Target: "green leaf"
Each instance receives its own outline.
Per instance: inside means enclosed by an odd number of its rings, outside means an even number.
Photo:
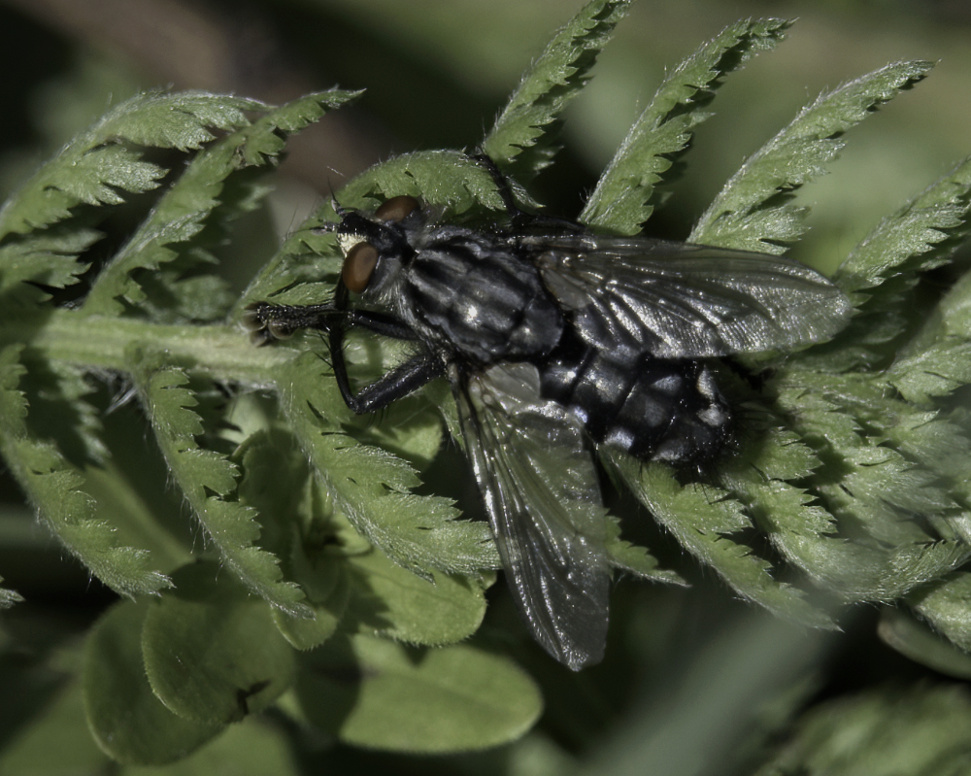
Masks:
[[[971,276],[967,273],[954,284],[918,333],[899,353],[888,369],[887,380],[909,401],[925,407],[933,406],[933,399],[947,396],[971,381],[971,333]]]
[[[384,199],[394,195],[407,194],[422,198],[427,203],[445,208],[453,215],[461,215],[477,204],[495,211],[504,211],[504,206],[490,174],[483,165],[467,155],[456,151],[427,151],[407,154],[396,157],[369,169],[343,187],[338,196],[342,205],[365,208],[375,205],[378,197]]]
[[[349,572],[345,566],[333,560],[325,565],[322,574],[319,568],[314,569],[317,573],[314,579],[319,585],[321,576],[332,578],[332,585],[326,591],[319,591],[308,596],[308,603],[312,610],[312,617],[296,617],[277,609],[272,610],[273,621],[283,636],[293,648],[300,650],[310,650],[324,643],[336,633],[344,620],[350,596]],[[306,575],[301,575],[298,567],[296,573],[301,582],[307,586]]]
[[[727,493],[709,486],[691,485],[683,486],[678,483],[668,467],[660,464],[644,464],[627,456],[611,452],[606,455],[606,460],[659,523],[667,529],[686,550],[715,571],[742,597],[762,605],[778,616],[817,627],[832,627],[832,623],[823,612],[812,607],[798,589],[773,579],[771,563],[757,555],[751,547],[733,540],[732,536],[753,528],[752,524],[740,504]]]
[[[778,430],[760,437],[757,455],[748,450],[724,470],[721,480],[746,505],[746,509],[784,558],[845,601],[884,601],[896,599],[915,586],[948,572],[968,555],[963,540],[942,541],[907,519],[910,514],[944,514],[958,507],[942,490],[936,477],[888,447],[872,443],[860,434],[831,435],[832,454],[845,456],[841,478],[830,484],[836,475],[824,469],[814,478],[812,472],[822,469],[822,463],[794,432]],[[800,407],[799,431],[810,438],[822,433],[813,426],[814,411],[805,401],[782,397],[783,406]],[[808,378],[815,391],[827,396],[821,380],[814,375]],[[846,417],[852,410],[844,406],[833,410]],[[778,464],[787,457],[799,462],[797,466]]]
[[[688,584],[676,571],[660,569],[658,560],[643,547],[633,544],[622,539],[619,519],[608,513],[606,544],[606,549],[609,562],[612,568],[628,572],[642,578],[654,581],[682,585]]]
[[[971,187],[971,158],[964,160],[909,202],[895,214],[881,221],[849,254],[839,267],[836,280],[845,292],[869,291],[868,296],[879,303],[884,294],[882,287],[891,277],[898,277],[902,267],[913,282],[918,274],[942,265],[956,249],[956,238],[965,237]]]
[[[140,146],[176,149],[182,151],[198,149],[215,138],[214,130],[229,130],[247,123],[243,111],[263,111],[267,107],[259,101],[227,95],[189,90],[175,93],[150,92],[135,96],[111,111],[92,128],[87,135],[101,142],[121,138]]]
[[[72,209],[80,205],[120,204],[125,198],[122,192],[140,193],[157,187],[166,170],[142,159],[142,153],[131,145],[184,150],[197,149],[214,138],[213,130],[230,130],[247,123],[243,111],[262,109],[262,103],[240,98],[191,91],[172,94],[157,92],[140,94],[116,106],[84,133],[76,137],[30,179],[0,209],[0,237],[11,233],[24,234],[47,227],[70,216]]]
[[[923,78],[931,67],[930,63],[917,61],[892,64],[822,95],[801,111],[791,123],[748,159],[722,190],[696,224],[688,238],[688,242],[779,254],[784,252],[785,244],[798,238],[804,231],[805,209],[791,204],[792,192],[825,172],[825,166],[837,156],[843,145],[841,135],[880,105]]]
[[[960,530],[948,525],[949,518],[960,519],[965,511],[937,470],[934,457],[949,455],[953,448],[945,427],[930,425],[930,417],[913,406],[890,397],[881,380],[862,375],[828,375],[790,367],[776,375],[778,407],[797,419],[794,426],[805,441],[824,446],[827,462],[810,483],[807,492],[783,488],[779,495],[774,540],[787,557],[846,600],[893,600],[917,586],[945,575],[968,557],[968,547]],[[772,505],[772,499],[749,494],[761,509]],[[924,516],[928,524],[913,519],[914,515]],[[798,501],[806,505],[802,512],[796,512]],[[797,518],[801,514],[815,515],[815,519]]]
[[[320,492],[306,457],[301,451],[294,436],[278,428],[262,428],[248,436],[236,451],[234,458],[240,461],[244,471],[239,488],[239,503],[257,510],[262,527],[261,544],[281,558],[286,576],[299,584],[306,594],[306,602],[312,611],[312,617],[292,615],[275,608],[271,614],[282,635],[297,649],[309,649],[319,645],[332,636],[343,620],[350,594],[350,575],[344,556],[356,550],[342,535],[332,506]]]
[[[321,364],[315,354],[307,353],[295,359],[279,380],[283,408],[302,447],[313,463],[325,491],[355,528],[397,564],[429,578],[435,569],[452,574],[473,575],[498,566],[498,557],[487,524],[458,520],[458,512],[449,501],[440,497],[415,495],[411,492],[420,482],[413,468],[406,462],[381,449],[363,445],[344,433],[340,423],[349,413],[333,381],[320,379]]]
[[[261,166],[281,155],[290,136],[317,122],[329,112],[344,106],[355,100],[363,94],[364,90],[347,91],[334,88],[304,95],[269,111],[258,119],[249,127],[236,134],[236,138],[232,143],[243,157],[247,166]]]
[[[215,563],[196,563],[173,574],[176,588],[151,605],[146,614],[142,634],[145,669],[151,687],[167,708],[182,718],[208,726],[227,724],[265,708],[289,688],[294,678],[295,665],[292,649],[273,625],[269,607],[262,601],[248,595],[244,589],[219,579],[220,569]]]
[[[66,547],[96,576],[119,594],[130,596],[156,592],[170,585],[169,578],[151,567],[149,555],[145,550],[121,544],[113,526],[97,518],[95,503],[84,490],[85,480],[83,472],[70,463],[52,443],[38,439],[30,432],[27,424],[28,406],[19,386],[27,371],[18,359],[21,349],[17,346],[9,346],[0,352],[0,447],[7,465],[38,514]]]
[[[896,360],[888,372],[888,380],[908,401],[925,406],[929,405],[932,399],[949,395],[959,388],[971,383],[971,342],[957,338],[950,338],[936,343],[920,351],[907,354]]]
[[[358,620],[358,629],[364,633],[384,636],[410,644],[437,646],[454,643],[469,637],[478,629],[485,614],[486,604],[482,587],[474,579],[447,576],[439,572],[433,573],[431,579],[422,578],[393,563],[377,550],[351,557],[347,562],[354,581],[348,615]]]
[[[32,233],[0,245],[0,289],[5,303],[0,310],[0,319],[22,320],[27,315],[36,315],[38,305],[46,303],[51,296],[32,283],[55,288],[63,288],[77,282],[77,278],[87,269],[87,265],[75,258],[102,237],[98,231],[83,226],[58,224],[46,230]]]
[[[771,49],[780,42],[791,22],[775,19],[741,21],[731,25],[672,70],[658,89],[652,101],[635,122],[591,194],[578,220],[588,226],[604,228],[620,234],[638,234],[655,207],[649,203],[664,173],[669,171],[688,147],[695,127],[713,114],[706,110],[725,74],[742,67],[754,54]]]
[[[914,311],[924,303],[920,300],[918,284],[922,274],[945,264],[967,236],[969,230],[967,218],[971,188],[971,159],[965,159],[892,216],[881,221],[850,253],[839,268],[835,280],[844,291],[849,293],[858,309],[850,325],[835,343],[820,352],[830,370],[883,366],[902,356],[906,359],[912,354],[925,355],[925,351],[943,343],[946,350],[961,344],[957,341],[946,342],[949,337],[964,338],[969,330],[967,314],[968,284],[958,282],[938,308],[938,313],[916,322],[923,325],[918,336],[905,343],[902,338],[914,325]],[[946,384],[910,385],[921,379],[919,374],[906,377],[908,397],[920,402],[950,390]],[[909,370],[909,365],[897,364],[897,371]],[[953,362],[961,363],[961,355],[955,352]]]
[[[939,686],[919,684],[911,686],[882,688],[835,699],[818,705],[800,720],[773,757],[756,772],[756,776],[773,776],[793,773],[838,775],[897,776],[901,774],[959,774],[967,769],[967,730],[971,722],[971,699],[963,685]]]
[[[166,708],[152,690],[147,679],[142,656],[142,627],[148,605],[123,602],[113,606],[98,622],[90,634],[86,644],[82,677],[86,713],[91,731],[100,747],[114,759],[122,763],[143,765],[169,763],[184,757],[217,735],[224,727],[222,723],[184,719]]]
[[[498,165],[521,180],[528,180],[548,165],[558,149],[553,138],[560,115],[566,106],[589,81],[589,73],[600,51],[611,38],[615,25],[628,13],[630,0],[595,0],[582,8],[576,16],[556,33],[543,53],[533,62],[482,143],[481,150]]]
[[[877,632],[881,639],[888,645],[909,659],[940,673],[963,680],[971,679],[971,655],[936,633],[927,625],[915,619],[912,614],[903,609],[886,607],[882,610]]]
[[[193,410],[200,402],[190,387],[190,379],[181,369],[159,365],[162,355],[132,351],[130,366],[159,445],[176,481],[226,565],[248,588],[271,604],[291,614],[310,617],[311,612],[304,601],[304,593],[292,582],[284,580],[277,557],[256,544],[261,529],[254,510],[239,503],[236,499],[238,469],[227,456],[200,444],[197,438],[205,433],[203,418]]]
[[[927,319],[926,325],[907,349],[906,356],[931,342],[954,340],[967,340],[971,331],[971,273],[965,272],[951,287],[940,301],[932,316]]]
[[[167,488],[157,452],[144,444],[142,418],[131,419],[136,413],[117,412],[120,421],[131,423],[131,435],[120,438],[112,429],[105,441],[110,448],[127,454],[109,457],[102,466],[90,466],[85,469],[86,490],[96,502],[98,517],[116,527],[119,540],[147,549],[156,565],[166,573],[190,561],[194,543],[193,528],[183,512],[180,495]],[[133,447],[127,446],[136,435],[141,446]]]
[[[227,217],[223,193],[228,177],[248,167],[267,164],[283,151],[287,134],[298,130],[324,115],[328,108],[338,108],[353,98],[355,93],[331,91],[306,96],[265,115],[253,124],[236,131],[197,154],[157,204],[138,230],[99,275],[91,289],[82,308],[83,314],[118,315],[126,309],[144,306],[146,294],[136,273],[153,273],[166,264],[186,256],[186,251],[175,248],[180,243],[190,243],[199,235],[211,213],[219,206],[222,219]],[[192,266],[183,260],[178,268],[184,273]]]
[[[332,636],[338,626],[386,635],[405,642],[436,645],[463,640],[477,629],[486,610],[482,586],[472,579],[448,576],[430,569],[427,580],[403,569],[359,537],[355,543],[354,531],[312,477],[306,460],[293,437],[277,432],[271,435],[261,432],[247,439],[242,456],[245,473],[240,489],[241,502],[258,506],[268,527],[263,531],[270,546],[283,559],[289,576],[301,584],[316,615],[314,620],[294,618],[281,613],[273,615],[284,636],[295,646],[303,650],[321,644]]]
[[[966,653],[971,653],[971,575],[967,572],[957,572],[950,577],[916,591],[908,597],[908,602],[914,610],[919,615],[939,634],[945,637]]]
[[[81,467],[102,466],[109,455],[102,438],[104,432],[100,409],[92,403],[96,389],[89,375],[71,364],[45,359],[33,348],[23,350],[22,363],[26,370],[21,383],[30,410],[27,419],[30,433],[38,438],[52,441],[70,462]]]
[[[0,610],[8,608],[24,600],[20,594],[13,590],[4,588],[0,588]],[[2,582],[2,577],[0,577],[0,582]]]
[[[306,658],[304,677],[296,689],[305,714],[314,724],[337,735],[344,743],[384,750],[439,754],[485,749],[518,739],[530,729],[542,711],[542,697],[531,679],[509,660],[463,645],[427,650],[420,654],[392,642],[361,636],[335,640]]]

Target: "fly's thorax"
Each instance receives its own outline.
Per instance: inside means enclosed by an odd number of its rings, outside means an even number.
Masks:
[[[515,241],[498,232],[480,231],[461,226],[428,224],[428,216],[412,197],[394,197],[383,204],[373,215],[346,210],[335,232],[345,257],[342,273],[343,285],[369,306],[389,312],[433,348],[450,357],[463,358],[478,364],[546,357],[557,344],[566,325],[562,311],[542,281],[537,266],[517,249]]]
[[[409,325],[425,339],[455,355],[483,364],[504,360],[517,360],[546,357],[557,344],[565,326],[563,314],[543,283],[535,266],[518,255],[501,235],[454,226],[441,226],[424,229],[415,247],[415,253],[403,267],[399,309]]]

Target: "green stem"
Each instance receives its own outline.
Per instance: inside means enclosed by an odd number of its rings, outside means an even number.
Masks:
[[[171,363],[216,379],[252,384],[268,384],[280,369],[301,351],[285,346],[255,347],[239,327],[230,325],[164,325],[131,318],[88,316],[76,310],[54,310],[41,327],[28,323],[8,325],[0,333],[0,340],[27,342],[51,359],[93,369],[127,371],[130,362],[126,355],[133,346],[146,345],[155,350],[165,350],[171,357]]]

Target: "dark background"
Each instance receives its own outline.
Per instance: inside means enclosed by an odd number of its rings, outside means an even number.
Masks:
[[[225,91],[278,103],[305,92],[333,86],[368,89],[355,107],[339,112],[295,140],[284,173],[310,189],[283,188],[296,200],[287,219],[285,198],[278,202],[285,228],[304,207],[372,163],[397,152],[474,145],[490,125],[525,67],[581,3],[561,0],[451,0],[447,2],[380,0],[302,0],[229,3],[167,0],[0,0],[0,58],[5,76],[0,83],[4,120],[0,126],[0,192],[8,189],[77,130],[138,89],[163,87]],[[798,19],[786,42],[729,78],[714,106],[718,114],[700,128],[686,174],[655,229],[681,235],[737,166],[818,93],[897,59],[928,59],[939,63],[929,79],[850,133],[850,145],[832,173],[799,196],[814,207],[807,249],[821,250],[832,265],[873,224],[967,153],[971,86],[971,6],[961,2],[846,1],[840,2],[731,2],[666,0],[636,4],[602,57],[593,82],[567,113],[563,161],[539,182],[541,197],[569,216],[668,69],[727,24],[744,17],[768,15]]]
[[[276,103],[332,85],[368,91],[356,105],[333,114],[294,140],[263,222],[275,232],[262,240],[277,241],[346,179],[397,152],[475,145],[491,124],[524,68],[582,3],[558,0],[303,0],[219,3],[184,0],[0,0],[0,198],[61,144],[117,102],[142,89],[163,87],[231,92]],[[665,72],[722,28],[744,16],[799,17],[786,42],[730,77],[713,105],[718,114],[698,131],[686,173],[650,226],[659,235],[682,238],[713,195],[743,161],[821,91],[900,59],[927,59],[939,62],[929,78],[848,134],[848,147],[829,175],[798,194],[812,209],[810,233],[794,253],[817,266],[832,268],[861,236],[971,150],[971,3],[953,2],[717,2],[713,0],[658,0],[637,4],[594,71],[595,79],[567,113],[562,161],[538,180],[538,196],[560,215],[571,216]],[[735,601],[714,580],[702,578],[691,591],[660,591],[651,586],[622,583],[614,602],[617,623],[610,637],[619,656],[612,666],[567,679],[543,658],[529,668],[543,681],[549,709],[541,729],[512,747],[477,758],[433,760],[435,771],[471,773],[560,773],[580,751],[591,773],[719,773],[720,753],[743,754],[759,710],[773,702],[846,693],[877,680],[934,677],[889,651],[874,636],[876,612],[864,609],[845,619],[843,635],[810,634],[779,624]],[[55,601],[69,586],[80,593],[70,606],[95,610],[107,599],[50,541],[24,528],[25,519],[0,521],[0,546],[36,556],[49,569],[47,590],[34,590],[34,601]],[[342,752],[331,765],[429,772],[430,763]]]

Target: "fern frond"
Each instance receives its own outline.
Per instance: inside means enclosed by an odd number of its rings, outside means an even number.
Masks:
[[[588,82],[589,72],[601,50],[611,38],[615,26],[628,12],[630,0],[595,0],[588,4],[554,35],[546,49],[527,71],[493,126],[482,142],[481,149],[501,168],[521,181],[529,180],[549,165],[558,148],[555,142],[555,134],[562,111]]]
[[[16,192],[0,209],[0,238],[9,234],[27,234],[65,220],[78,205],[121,204],[128,195],[155,189],[166,170],[145,160],[138,146],[184,150],[196,149],[213,140],[215,130],[232,130],[246,123],[244,111],[261,109],[263,105],[257,101],[199,92],[168,93],[151,92],[138,95],[118,105],[88,130],[71,141]]]
[[[4,458],[33,507],[67,549],[99,579],[119,594],[129,596],[156,593],[170,586],[170,578],[153,568],[147,550],[124,545],[119,541],[116,529],[97,516],[93,500],[85,491],[85,478],[82,470],[69,462],[53,443],[40,438],[28,426],[29,408],[19,384],[28,372],[20,361],[21,346],[9,346],[0,353],[0,445]]]
[[[754,54],[771,49],[780,42],[791,23],[782,19],[744,20],[731,25],[672,70],[658,89],[652,101],[635,122],[587,200],[578,220],[591,227],[608,228],[616,233],[633,234],[639,233],[655,208],[651,203],[656,186],[672,168],[689,145],[695,127],[712,115],[707,108],[723,78],[732,71],[741,68]]]
[[[222,195],[227,178],[248,167],[265,165],[283,151],[287,134],[301,129],[322,116],[331,108],[337,108],[356,97],[358,93],[333,90],[306,96],[269,112],[253,123],[223,138],[200,152],[161,199],[139,229],[97,277],[81,309],[85,315],[115,315],[143,307],[147,297],[136,272],[152,277],[165,264],[180,259],[179,271],[184,273],[193,267],[185,258],[200,258],[205,254],[187,251],[184,244],[189,243],[201,232],[214,209],[220,208],[222,219],[227,217],[225,199]],[[172,295],[176,298],[182,295],[176,287]]]
[[[225,454],[200,446],[198,439],[206,430],[201,417],[193,410],[199,401],[189,387],[189,377],[180,369],[165,365],[159,354],[142,354],[132,353],[131,371],[159,445],[177,483],[222,559],[245,586],[274,606],[294,615],[310,616],[311,612],[304,601],[304,593],[294,583],[284,580],[278,558],[258,546],[260,527],[254,510],[239,504],[235,498],[238,470]]]
[[[459,513],[451,502],[441,497],[419,497],[410,492],[421,483],[414,469],[405,461],[384,450],[359,443],[343,431],[340,419],[348,413],[332,381],[320,381],[320,362],[314,354],[308,353],[296,359],[279,384],[285,412],[302,447],[313,463],[326,491],[356,529],[397,564],[430,578],[434,570],[455,574],[476,575],[480,570],[498,567],[498,558],[487,524],[458,520]]]
[[[822,611],[813,606],[799,589],[773,578],[773,565],[743,541],[736,541],[733,537],[752,531],[754,527],[743,506],[728,493],[710,486],[690,485],[682,487],[667,467],[655,464],[644,465],[626,456],[610,453],[608,457],[609,462],[638,499],[650,510],[655,519],[669,531],[688,552],[714,571],[743,598],[755,602],[781,617],[817,627],[834,627],[830,618]]]
[[[0,588],[0,610],[6,609],[14,605],[23,601],[23,598],[20,594],[13,590],[5,588]]]
[[[799,113],[791,123],[748,159],[728,182],[696,224],[688,238],[688,242],[779,254],[804,232],[805,209],[791,203],[792,191],[825,173],[826,165],[837,156],[843,145],[842,134],[878,107],[923,78],[931,67],[930,63],[917,61],[893,64],[847,83],[831,92],[823,94]]]

